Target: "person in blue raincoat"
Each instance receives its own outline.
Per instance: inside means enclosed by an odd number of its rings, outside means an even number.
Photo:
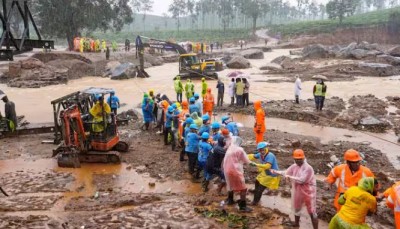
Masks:
[[[204,178],[202,182],[202,187],[204,192],[208,192],[208,182],[207,182],[210,178],[211,174],[208,174],[206,170],[205,170],[208,158],[211,153],[213,148],[211,144],[208,142],[210,137],[209,133],[205,132],[201,135],[201,141],[199,144],[198,163],[198,169],[196,173],[196,179],[198,179],[201,171],[204,171]]]
[[[195,170],[197,163],[198,158],[199,142],[200,138],[197,133],[198,129],[197,125],[196,124],[192,124],[188,127],[190,128],[190,132],[186,135],[185,142],[185,151],[188,156],[188,167],[189,173],[195,176]]]
[[[233,136],[239,136],[239,130],[237,126],[236,122],[231,121],[229,117],[230,116],[223,116],[221,120],[222,124],[226,126],[225,127],[230,131],[228,132],[231,132]]]
[[[189,109],[189,113],[191,114],[195,112],[199,115],[197,116],[201,116],[200,114],[200,110],[198,106],[195,103],[195,99],[193,96],[191,99],[190,97],[189,103],[190,101]]]
[[[209,133],[211,132],[211,127],[209,123],[210,118],[208,114],[202,116],[203,124],[200,128],[199,131],[199,135],[202,135],[204,132]]]
[[[189,132],[190,134],[190,125],[193,124],[193,119],[191,117],[187,117],[183,124],[182,124],[184,127],[182,134],[182,140],[181,145],[184,146],[186,145],[186,138],[188,134]],[[185,151],[185,147],[182,147],[181,153],[180,156],[180,161],[185,161],[184,157],[186,153]]]
[[[114,91],[113,90],[110,94],[110,95],[107,100],[107,102],[110,106],[111,107],[111,111],[116,115],[117,115],[117,109],[120,108],[120,101],[118,97],[116,96]]]
[[[175,135],[173,131],[173,120],[180,114],[176,114],[175,112],[175,108],[173,106],[169,106],[167,109],[166,119],[165,123],[164,140],[164,144],[167,145],[169,144],[168,141],[169,134],[171,136],[172,150],[174,151],[176,146],[175,141]]]
[[[200,95],[197,93],[195,93],[194,96],[195,100],[195,104],[196,104],[199,110],[199,113],[198,111],[199,116],[202,116],[203,108],[203,104],[200,100]]]
[[[263,191],[267,188],[271,190],[275,190],[278,189],[280,181],[280,176],[277,175],[271,172],[271,170],[279,170],[278,164],[275,155],[271,152],[269,152],[268,146],[268,142],[260,142],[257,146],[257,154],[248,154],[248,158],[252,161],[256,163],[251,165],[257,166],[259,174],[256,178],[254,194],[254,198],[252,204],[253,205],[257,205],[261,199]]]
[[[217,141],[217,142],[213,147],[213,149],[207,160],[205,171],[206,176],[205,177],[206,181],[204,185],[205,189],[208,190],[208,186],[210,181],[215,176],[219,177],[221,182],[218,186],[218,193],[221,194],[222,190],[222,189],[226,184],[224,174],[222,168],[222,163],[226,153],[225,144],[226,144],[225,139],[222,135]]]
[[[221,124],[217,122],[213,122],[211,126],[212,132],[212,139],[214,143],[217,143],[219,138],[222,136],[220,132]]]
[[[152,101],[147,93],[145,93],[143,98],[142,105],[142,109],[144,122],[144,126],[142,126],[142,129],[145,128],[145,130],[148,130],[151,122],[152,122],[153,118],[153,105],[154,105]]]

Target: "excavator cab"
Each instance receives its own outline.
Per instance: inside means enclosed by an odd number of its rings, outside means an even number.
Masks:
[[[74,94],[72,98],[67,99],[63,110],[60,111],[58,116],[62,134],[62,141],[58,148],[53,151],[53,156],[56,156],[60,167],[80,167],[80,162],[103,163],[120,163],[120,156],[119,152],[127,152],[129,148],[128,144],[120,140],[117,128],[116,115],[107,109],[106,96],[111,96],[112,89],[98,88],[89,88]]]
[[[218,79],[218,75],[215,71],[215,62],[209,61],[203,61],[205,60],[200,61],[195,53],[190,53],[188,54],[181,54],[179,58],[179,72],[182,79],[189,77],[199,77],[197,76],[203,77],[204,75],[210,77],[217,79]]]

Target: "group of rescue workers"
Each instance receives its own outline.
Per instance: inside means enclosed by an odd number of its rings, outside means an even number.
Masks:
[[[105,40],[96,39],[81,37],[76,37],[73,42],[73,50],[79,52],[83,53],[84,52],[106,52],[110,47],[111,46],[112,51],[115,52],[118,50],[118,45],[116,41],[108,42]]]
[[[316,207],[317,185],[313,168],[308,164],[303,149],[294,150],[292,156],[295,162],[286,170],[280,172],[276,155],[269,150],[269,144],[263,140],[266,130],[264,109],[260,101],[254,101],[255,117],[254,132],[257,145],[254,153],[247,154],[241,146],[243,141],[239,136],[238,126],[229,115],[222,117],[220,121],[212,121],[211,117],[213,113],[214,99],[210,88],[202,88],[202,94],[194,93],[194,85],[190,88],[186,88],[187,100],[179,102],[182,96],[177,97],[178,102],[172,102],[166,95],[156,94],[151,90],[143,96],[142,107],[145,130],[149,129],[152,122],[157,123],[164,134],[164,145],[172,144],[172,150],[177,152],[180,147],[180,161],[184,161],[188,158],[188,171],[196,182],[202,176],[202,188],[204,192],[208,192],[210,181],[215,177],[219,177],[220,181],[217,191],[220,193],[225,186],[229,194],[225,203],[229,205],[235,204],[234,193],[239,193],[240,198],[237,202],[240,211],[248,212],[253,210],[247,206],[246,200],[247,188],[244,175],[244,165],[248,164],[257,168],[259,173],[256,178],[252,205],[258,205],[265,189],[272,190],[278,189],[282,177],[291,181],[292,191],[292,206],[295,216],[294,226],[299,227],[301,212],[304,205],[310,217],[313,228],[318,228],[318,219]],[[345,163],[334,166],[325,180],[327,189],[331,189],[337,183],[337,189],[333,203],[338,213],[330,220],[329,229],[370,228],[366,223],[366,215],[377,212],[377,201],[387,198],[387,206],[394,209],[396,228],[400,229],[400,181],[395,184],[383,193],[378,192],[380,186],[370,169],[362,165],[363,159],[355,149],[349,149],[344,154]],[[114,95],[108,101],[109,113],[114,107],[114,113],[119,106],[119,99]],[[92,110],[100,103],[104,103],[101,97]]]

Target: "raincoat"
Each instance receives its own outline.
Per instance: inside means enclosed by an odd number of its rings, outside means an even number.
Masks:
[[[280,177],[277,175],[271,173],[270,169],[276,170],[280,170],[279,169],[275,155],[271,152],[267,152],[269,153],[267,155],[263,157],[260,153],[253,154],[249,154],[248,156],[249,160],[254,161],[257,163],[258,172],[259,172],[258,176],[256,178],[259,183],[263,186],[269,189],[273,190],[278,189],[280,181]]]
[[[207,82],[205,80],[203,81],[202,82],[202,89],[201,93],[203,98],[204,98],[207,92],[208,88]]]
[[[97,122],[99,124],[92,124],[92,128],[94,132],[100,132],[104,131],[105,127],[103,123],[103,116],[105,116],[111,113],[111,109],[109,105],[108,104],[103,102],[102,105],[101,105],[99,101],[90,109],[90,113],[93,117],[93,122]]]
[[[183,86],[181,82],[180,78],[176,78],[175,82],[174,80],[174,84],[175,92],[178,93],[182,93],[183,89]]]
[[[203,114],[208,113],[211,118],[212,116],[212,115],[214,104],[214,97],[211,93],[211,89],[209,87],[207,90],[207,94],[205,95],[204,100]]]
[[[203,103],[199,100],[201,99],[196,99],[195,104],[198,108],[199,110],[198,115],[201,116],[203,115],[202,111],[203,113]]]
[[[217,132],[212,134],[212,138],[213,142],[218,142],[219,138],[222,136],[220,132],[220,131]]]
[[[343,206],[340,210],[332,219],[329,225],[329,229],[359,229],[370,228],[365,222],[366,215],[370,212],[375,213],[377,209],[377,203],[376,199],[372,194],[374,187],[374,178],[370,177],[366,177],[368,178],[363,178],[358,182],[358,186],[354,186],[348,189],[341,198],[344,202]]]
[[[221,166],[222,166],[223,158],[224,160],[226,150],[224,148],[225,144],[224,139],[225,138],[221,137],[217,140],[219,142],[213,147],[213,151],[212,152],[208,157],[205,169],[205,171],[207,175],[206,180],[211,180],[213,175],[218,175],[221,179],[225,180]]]
[[[200,115],[200,111],[199,107],[195,104],[190,104],[189,106],[189,110],[190,114],[193,114],[195,112],[199,115]]]
[[[154,105],[152,101],[149,97],[145,95],[145,96],[142,102],[142,106],[143,118],[145,123],[150,123],[153,119],[153,105]]]
[[[199,137],[196,133],[190,132],[189,132],[186,137],[185,144],[186,142],[185,150],[186,152],[191,153],[198,153],[199,145],[200,135]]]
[[[198,156],[199,166],[203,168],[205,167],[207,160],[209,156],[210,155],[213,148],[210,143],[209,143],[205,141],[201,141],[199,144],[199,152]]]
[[[194,121],[194,125],[195,123],[198,127],[199,128],[202,126],[203,122],[202,118],[198,116],[199,115],[195,112],[190,114],[192,115],[191,116]]]
[[[107,47],[106,41],[104,39],[102,42],[102,49],[105,53],[105,51]]]
[[[113,95],[109,97],[108,96],[107,102],[110,106],[112,109],[116,109],[120,107],[120,101],[118,97],[114,95]]]
[[[390,188],[386,190],[384,194],[387,199],[386,203],[387,207],[388,207],[394,211],[395,223],[396,229],[400,229],[400,182],[397,182]]]
[[[302,88],[301,90],[301,79],[297,77],[295,83],[295,89],[294,87],[295,91],[295,96],[300,96]]]
[[[248,164],[251,162],[248,158],[244,149],[240,147],[242,143],[242,139],[238,137],[233,137],[231,144],[227,151],[223,161],[223,168],[226,181],[227,185],[227,191],[234,191],[239,192],[247,189],[245,182],[243,164]]]
[[[263,136],[266,130],[265,121],[265,113],[262,107],[261,106],[261,101],[256,101],[254,102],[255,116],[255,121],[254,130],[256,137],[256,143],[263,141]]]
[[[234,135],[232,136],[239,136],[239,131],[236,123],[234,122],[230,122],[226,124],[226,127],[229,131],[230,132]]]
[[[188,79],[185,85],[186,97],[188,101],[192,96],[193,98],[194,92],[194,84]]]
[[[230,97],[234,97],[235,95],[236,88],[234,87],[236,86],[235,82],[230,82],[228,90],[228,94]]]
[[[299,216],[303,205],[306,205],[309,214],[316,214],[316,181],[314,171],[312,167],[308,164],[305,159],[304,162],[300,167],[296,164],[291,165],[286,171],[285,174],[296,178],[291,180],[291,188],[292,196],[291,194],[292,205],[295,215]]]
[[[199,132],[200,137],[204,132],[210,133],[211,131],[211,129],[210,124],[204,124],[200,127]]]
[[[334,205],[336,208],[338,212],[342,206],[338,204],[339,195],[344,192],[348,189],[353,186],[356,186],[358,181],[363,178],[368,177],[374,177],[374,174],[368,168],[361,165],[358,171],[354,173],[352,173],[348,165],[346,164],[340,164],[342,165],[335,166],[331,171],[327,178],[326,177],[325,181],[330,184],[334,184],[335,183],[337,179],[339,179],[338,186],[335,197],[334,201]]]

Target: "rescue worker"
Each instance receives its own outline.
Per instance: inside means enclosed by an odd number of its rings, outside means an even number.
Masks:
[[[370,213],[376,213],[377,209],[377,201],[373,194],[375,191],[376,193],[379,186],[377,180],[372,177],[367,177],[359,180],[357,186],[352,186],[341,195],[339,199],[339,203],[343,205],[339,212],[332,218],[329,224],[329,229],[350,229],[354,228],[361,229],[368,229],[371,227],[365,223],[366,215]]]
[[[322,90],[323,88],[322,81],[320,78],[314,86],[313,91],[313,92],[316,108],[317,112],[318,110],[322,110],[322,98],[323,94]]]
[[[321,102],[320,106],[320,110],[322,110],[324,106],[324,103],[326,95],[327,87],[324,82],[325,81],[321,80],[322,90]]]
[[[259,173],[257,177],[256,177],[254,193],[254,197],[252,205],[257,205],[261,199],[263,193],[266,188],[271,189],[269,190],[274,190],[278,189],[280,181],[280,177],[277,175],[271,172],[271,170],[279,170],[278,164],[275,155],[271,152],[269,152],[268,146],[268,142],[261,142],[257,144],[257,153],[248,155],[249,160],[256,162],[256,164]]]
[[[174,151],[175,147],[175,142],[174,135],[172,131],[172,124],[174,116],[174,111],[175,111],[173,107],[171,106],[169,106],[167,110],[166,117],[165,125],[164,138],[164,145],[169,145],[169,135],[170,135],[172,144],[172,148]]]
[[[164,95],[166,94],[161,94],[159,93],[156,95],[156,99],[162,101],[163,100],[165,100],[169,103],[167,104],[172,104],[171,100],[169,100],[168,96]]]
[[[204,103],[203,110],[203,114],[209,113],[207,114],[211,117],[212,117],[213,109],[215,104],[214,97],[211,92],[211,88],[208,88],[207,91],[207,93],[203,99],[203,105]]]
[[[238,106],[243,106],[243,97],[245,85],[244,84],[239,77],[238,79],[237,77],[235,86],[236,92],[235,90],[236,97],[236,101],[237,99],[236,104]]]
[[[95,44],[95,52],[99,52],[100,50],[100,44],[101,44],[99,39],[96,39]]]
[[[374,175],[370,169],[360,164],[362,159],[358,152],[354,149],[350,149],[345,152],[344,157],[346,164],[342,164],[334,167],[328,176],[325,180],[328,186],[327,187],[329,191],[335,183],[338,178],[338,186],[335,197],[334,201],[334,205],[337,211],[339,211],[341,207],[338,202],[339,196],[352,186],[356,186],[358,181],[363,178],[368,177],[374,177]]]
[[[92,124],[93,133],[94,132],[98,133],[104,131],[106,127],[106,122],[103,120],[107,120],[107,116],[111,113],[111,109],[109,105],[106,103],[104,103],[104,98],[101,94],[101,96],[97,98],[97,101],[95,105],[90,109],[89,113],[92,115],[94,124]]]
[[[230,116],[223,116],[221,120],[222,124],[226,126],[225,127],[230,131],[228,132],[231,132],[233,136],[239,136],[239,132],[236,122],[231,121],[229,117]]]
[[[211,132],[211,128],[209,122],[210,120],[210,116],[207,114],[202,116],[202,121],[203,121],[202,125],[199,130],[199,135],[201,135],[205,132],[209,133]]]
[[[116,95],[115,97],[115,93],[113,90],[110,94],[110,95],[107,100],[107,102],[110,106],[111,107],[111,111],[116,115],[117,115],[117,109],[120,108],[120,101],[118,97]]]
[[[191,112],[191,116],[194,122],[194,124],[198,126],[199,129],[203,124],[203,120],[202,118],[198,116],[197,112],[193,112],[192,114]]]
[[[218,91],[217,102],[217,106],[223,106],[224,93],[225,87],[224,83],[219,79],[216,87]]]
[[[198,128],[196,124],[191,124],[190,127],[190,133],[187,134],[185,141],[185,151],[188,156],[188,170],[191,175],[193,175],[193,178],[195,178],[195,169],[197,164],[199,144],[200,137],[197,134],[197,132]]]
[[[203,191],[206,192],[208,191],[208,179],[210,179],[210,175],[206,172],[205,168],[206,166],[207,160],[213,148],[211,144],[208,142],[210,137],[209,133],[205,132],[201,134],[201,140],[199,144],[198,163],[198,169],[197,169],[195,178],[198,179],[200,176],[200,172],[202,171],[204,172],[203,176],[202,187]]]
[[[245,104],[247,107],[249,104],[249,95],[250,85],[249,81],[245,78],[241,79],[243,80],[244,87],[243,98],[242,105],[244,108]]]
[[[205,96],[207,92],[208,85],[204,77],[201,79],[202,83],[201,82],[202,89],[201,93],[203,101],[204,101]]]
[[[203,116],[201,115],[204,114],[203,109],[203,104],[200,100],[200,95],[198,93],[194,93],[195,103],[198,107],[199,111],[199,116]]]
[[[116,41],[112,41],[112,51],[115,52],[118,50],[118,45]]]
[[[195,99],[193,96],[191,99],[190,97],[189,103],[190,101],[189,110],[190,114],[193,114],[195,111],[198,115],[200,112],[199,108],[195,103]]]
[[[168,113],[168,109],[169,105],[168,101],[164,100],[163,100],[160,102],[161,106],[161,111],[162,109],[161,116],[159,122],[159,124],[161,132],[165,132],[166,115]]]
[[[212,138],[213,142],[215,142],[216,143],[221,136],[220,129],[221,125],[220,127],[220,123],[216,122],[213,122],[211,126],[212,132]]]
[[[149,89],[149,94],[150,98],[154,101],[155,105],[153,107],[153,113],[152,111],[153,115],[154,123],[157,124],[158,116],[158,103],[161,101],[157,101],[156,97],[154,93],[154,91],[152,88],[150,91]]]
[[[229,147],[232,141],[232,134],[230,133],[228,129],[224,128],[225,129],[222,129],[221,133],[225,140],[225,144],[224,148],[226,151]]]
[[[300,75],[296,75],[295,86],[294,85],[295,93],[295,100],[296,104],[299,104],[299,99],[301,92],[302,88],[301,87],[301,80],[299,76]]]
[[[84,49],[84,46],[85,38],[81,38],[80,41],[79,45],[79,49],[80,53],[83,53]]]
[[[1,94],[0,97],[2,97],[2,100],[5,104],[4,108],[5,114],[5,118],[7,122],[7,127],[9,131],[14,132],[16,129],[18,125],[17,116],[14,102],[10,101],[6,95],[5,94]],[[1,114],[0,115],[0,119],[2,119]]]
[[[106,52],[107,44],[105,40],[103,38],[102,43],[102,51],[105,52]]]
[[[261,100],[260,102],[259,100],[254,102],[255,115],[255,119],[254,130],[256,138],[256,143],[262,142],[264,134],[266,130],[265,121],[265,113],[261,105]]]
[[[288,168],[285,172],[285,176],[291,180],[291,192],[292,208],[295,214],[295,218],[294,227],[300,227],[300,213],[304,204],[306,206],[308,214],[310,215],[311,221],[314,229],[318,229],[318,217],[316,211],[316,197],[317,193],[316,188],[316,181],[314,171],[312,167],[307,163],[304,153],[304,151],[300,149],[296,149],[293,153],[293,158],[295,163]]]
[[[182,104],[182,108],[181,115],[183,120],[185,120],[185,118],[187,114],[190,114],[189,107],[189,105],[187,101],[182,101],[181,106]]]
[[[179,132],[180,120],[181,116],[180,115],[180,111],[177,105],[175,103],[170,106],[172,106],[174,110],[172,120],[171,131],[173,136],[172,139],[172,149],[173,151],[177,151],[176,148],[176,146],[181,147],[180,145],[179,136]]]
[[[143,97],[142,106],[142,110],[143,114],[144,124],[141,129],[146,128],[143,130],[148,130],[151,122],[153,121],[153,114],[152,116],[153,106],[154,104],[151,99],[147,93],[145,93]]]
[[[186,153],[186,140],[187,136],[190,132],[190,125],[193,124],[193,119],[189,117],[187,117],[183,125],[184,127],[184,129],[182,135],[182,141],[181,143],[183,147],[180,155],[180,161],[185,161],[184,157]]]
[[[238,202],[239,210],[245,212],[250,212],[253,210],[247,206],[246,199],[247,188],[245,182],[243,164],[251,164],[255,165],[255,163],[251,162],[247,156],[245,150],[241,147],[243,140],[239,137],[233,137],[231,144],[228,149],[225,155],[223,162],[223,166],[224,174],[227,186],[228,194],[228,198],[226,202],[228,205],[232,205],[235,203],[234,198],[234,192],[240,192],[240,199]]]
[[[106,53],[105,51],[106,56],[106,60],[109,60],[110,56],[110,50],[108,46],[106,48]]]
[[[386,203],[387,207],[393,210],[394,212],[394,216],[396,229],[400,229],[400,182],[396,182],[395,184],[384,192],[384,196],[387,198]]]
[[[177,95],[177,101],[180,103],[182,103],[182,96],[183,86],[180,79],[180,75],[176,76],[176,78],[174,82],[174,85],[175,91]]]
[[[221,182],[218,186],[217,193],[221,195],[222,189],[226,184],[224,174],[221,167],[226,152],[225,145],[225,138],[222,136],[220,136],[217,141],[217,143],[213,148],[212,152],[208,157],[205,169],[206,174],[208,175],[204,178],[206,178],[206,182],[204,186],[208,191],[208,187],[210,180],[212,180],[213,176],[216,176],[220,178]]]
[[[228,93],[231,99],[231,101],[230,105],[233,106],[235,101],[236,87],[235,80],[236,79],[232,78],[230,84],[229,83]]]
[[[192,96],[193,98],[194,92],[194,85],[189,78],[188,80],[187,78],[187,81],[185,85],[185,89],[184,89],[186,93],[185,92],[186,96],[186,99],[189,100]]]

